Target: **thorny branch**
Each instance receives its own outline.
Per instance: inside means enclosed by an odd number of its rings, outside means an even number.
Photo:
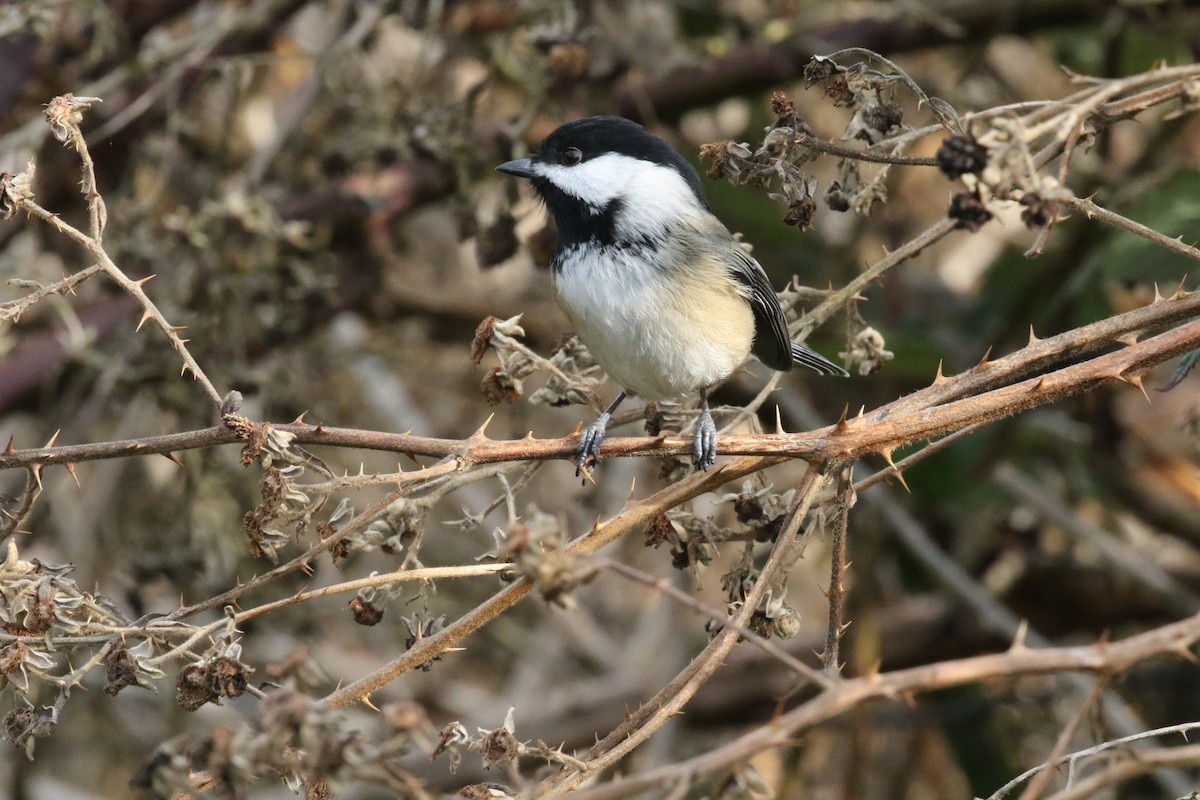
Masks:
[[[636,776],[616,779],[596,788],[583,790],[574,795],[582,800],[615,800],[660,786],[670,785],[681,775],[715,774],[770,748],[784,745],[798,733],[871,699],[899,699],[908,695],[992,679],[1025,675],[1080,671],[1103,675],[1118,675],[1145,660],[1161,656],[1174,656],[1194,660],[1190,650],[1200,638],[1200,616],[1196,616],[1116,642],[1101,642],[1092,646],[1034,649],[1018,646],[1006,652],[916,667],[895,672],[845,679],[771,722],[703,755],[667,767],[646,771]]]
[[[869,700],[902,698],[934,689],[1020,675],[1080,671],[1101,675],[1095,698],[1107,680],[1156,655],[1187,657],[1200,635],[1200,616],[1114,642],[1085,647],[1028,649],[1020,640],[1006,652],[857,677],[839,677],[845,538],[854,494],[999,419],[1120,381],[1143,389],[1146,370],[1200,346],[1200,294],[1181,287],[1168,299],[1042,340],[1031,334],[1027,347],[949,378],[939,371],[929,387],[813,432],[722,433],[717,452],[732,457],[707,473],[690,475],[638,500],[551,552],[557,560],[549,577],[519,558],[523,544],[510,541],[522,523],[515,497],[533,467],[512,484],[504,477],[522,462],[574,458],[576,438],[493,441],[482,426],[468,438],[449,439],[312,425],[254,422],[223,406],[224,424],[208,429],[127,440],[18,450],[11,441],[0,457],[0,469],[27,469],[30,480],[2,532],[15,532],[41,493],[41,473],[47,466],[156,454],[242,443],[244,460],[264,466],[262,518],[270,520],[269,500],[291,505],[298,532],[313,524],[318,534],[301,554],[237,586],[157,619],[129,621],[47,565],[19,560],[13,538],[1,572],[7,586],[21,585],[24,616],[5,621],[0,659],[24,655],[5,680],[28,683],[30,676],[63,690],[57,706],[90,669],[108,661],[111,686],[148,685],[171,662],[185,660],[198,675],[196,706],[248,690],[236,624],[291,606],[354,591],[362,597],[403,584],[499,574],[511,583],[457,619],[425,629],[418,621],[411,646],[388,662],[304,708],[314,717],[368,699],[400,676],[446,655],[535,590],[552,601],[606,570],[650,587],[715,621],[713,638],[674,677],[578,758],[539,743],[540,753],[557,772],[543,778],[529,797],[615,798],[675,785],[685,792],[691,778],[728,771],[765,749],[787,745],[800,733]],[[916,130],[894,125],[866,132],[869,145],[862,149],[823,141],[801,129],[792,132],[790,147],[883,167],[859,188],[877,192],[891,166],[944,166],[942,159],[907,156],[902,151],[936,129],[978,135],[1005,170],[999,178],[982,166],[961,176],[975,194],[979,221],[990,203],[1017,202],[1040,209],[1041,243],[1050,233],[1059,203],[1190,259],[1200,256],[1196,248],[1079,197],[1063,187],[1073,152],[1112,124],[1178,98],[1192,103],[1200,67],[1161,68],[1126,79],[1094,82],[1062,101],[997,108],[959,119],[945,102],[929,96],[895,64],[869,51],[851,49],[836,55],[866,55],[892,72],[855,71],[882,98],[882,86],[905,85],[936,115],[939,124]],[[793,459],[809,462],[788,503],[761,569],[750,568],[724,611],[698,601],[663,580],[596,553],[605,546],[647,529],[690,500]],[[486,564],[422,567],[412,546],[400,569],[299,592],[238,611],[235,602],[293,572],[308,571],[325,552],[335,560],[389,514],[426,509],[457,489],[495,477],[504,491],[478,518],[503,504],[511,526]],[[684,708],[744,637],[784,664],[817,692],[758,728],[695,758],[582,789],[581,785],[618,764]],[[74,149],[82,162],[88,231],[71,226],[33,200],[33,164],[21,175],[3,178],[5,210],[26,212],[84,248],[96,264],[0,305],[0,319],[15,321],[32,305],[101,272],[139,302],[143,322],[153,320],[216,405],[223,400],[179,335],[142,288],[114,263],[102,243],[108,215],[80,124],[94,98],[66,95],[53,100],[46,114],[55,135]],[[831,474],[838,474],[824,674],[759,635],[753,620],[781,601],[795,546],[808,519],[830,499],[821,492]],[[801,339],[852,302],[874,281],[963,226],[961,219],[943,218],[873,264],[792,324]],[[439,461],[414,470],[337,478],[299,444],[383,450]],[[1090,775],[1056,797],[1077,797],[1159,766],[1200,764],[1195,747],[1146,751]],[[201,38],[188,56],[103,129],[117,131],[154,104],[229,33],[224,27]],[[604,458],[686,456],[692,445],[687,435],[607,438]],[[589,402],[592,384],[510,337],[506,346]],[[336,493],[384,485],[396,488],[358,513],[346,502],[318,522],[318,512]],[[1176,597],[1174,610],[1193,610],[1195,598],[1159,573],[1136,564],[1127,567],[1137,580]],[[1080,710],[1028,790],[1030,797],[1045,789],[1050,767],[1097,751],[1063,755],[1084,713]],[[53,656],[36,648],[96,645],[81,667],[56,676]],[[882,453],[890,467],[855,485],[850,478],[855,458]],[[895,464],[890,457],[896,448],[938,436],[945,437]],[[1001,468],[998,479],[1036,504],[1037,492]],[[729,426],[750,420],[776,386],[773,381]],[[506,762],[488,750],[485,762],[505,766],[515,785],[524,782],[514,757]],[[493,745],[513,736],[511,717],[488,736]],[[183,620],[223,608],[223,618],[193,626]],[[1060,157],[1056,185],[1038,174]],[[449,725],[437,754],[461,735]],[[298,480],[308,467],[324,476],[319,483]],[[375,14],[354,32],[363,37],[379,18]],[[30,753],[34,726],[21,740]]]
[[[1200,345],[1200,323],[1192,322],[1080,363],[1038,375],[1057,361],[1086,354],[1200,313],[1200,292],[1179,291],[1170,299],[1162,299],[1145,307],[1045,339],[1032,338],[1029,346],[993,361],[984,359],[970,370],[948,378],[939,372],[932,385],[871,411],[807,433],[772,433],[723,436],[716,449],[722,455],[778,455],[811,461],[855,457],[874,452],[888,452],[907,443],[947,433],[1041,406],[1110,382],[1142,386],[1145,371]],[[481,435],[459,440],[346,429],[298,422],[270,426],[293,437],[296,444],[325,445],[394,451],[415,456],[454,459],[457,468],[525,460],[572,459],[576,447],[574,438],[495,441]],[[239,442],[238,435],[221,426],[192,432],[109,443],[0,452],[0,469],[173,452]],[[658,436],[607,438],[602,458],[687,455],[691,437]]]

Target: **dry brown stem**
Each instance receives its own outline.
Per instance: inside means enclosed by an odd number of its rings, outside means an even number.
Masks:
[[[845,680],[768,723],[719,748],[692,759],[578,792],[575,796],[583,800],[614,800],[653,788],[671,785],[683,775],[710,774],[732,767],[769,748],[786,745],[802,731],[872,699],[901,699],[907,695],[997,678],[1063,672],[1088,672],[1103,675],[1121,674],[1140,662],[1159,656],[1173,655],[1191,659],[1190,649],[1200,637],[1200,615],[1116,642],[1103,641],[1091,646],[1036,649],[1018,646],[1005,652]]]

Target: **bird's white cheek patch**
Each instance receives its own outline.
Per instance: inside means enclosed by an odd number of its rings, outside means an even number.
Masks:
[[[564,193],[578,199],[599,212],[614,201],[621,200],[625,205],[626,211],[654,226],[660,224],[666,216],[677,217],[681,210],[699,207],[699,202],[688,184],[675,169],[621,154],[610,153],[583,162],[571,167],[543,162],[536,165],[536,171]]]

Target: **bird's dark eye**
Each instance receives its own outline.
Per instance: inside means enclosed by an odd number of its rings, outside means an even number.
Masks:
[[[562,163],[567,166],[574,166],[580,163],[583,159],[583,155],[580,149],[576,147],[569,147],[563,152],[562,159]]]

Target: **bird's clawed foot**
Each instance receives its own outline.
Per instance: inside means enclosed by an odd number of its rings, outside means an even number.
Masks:
[[[605,436],[609,415],[605,413],[580,433],[580,442],[576,457],[576,477],[587,473],[588,468],[595,463],[598,457],[600,446]]]
[[[576,455],[576,477],[583,475],[590,479],[589,467],[597,461],[601,444],[605,437],[607,424],[617,408],[626,397],[627,392],[623,390],[618,395],[601,415],[590,425],[581,432],[579,445]]]
[[[709,407],[706,393],[701,392],[701,414],[696,423],[693,441],[693,465],[700,470],[705,471],[714,464],[716,456],[717,432]]]

